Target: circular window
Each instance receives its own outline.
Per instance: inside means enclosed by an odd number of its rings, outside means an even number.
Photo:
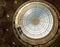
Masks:
[[[14,17],[13,20],[15,22],[14,25],[15,28],[13,29],[16,31],[14,31],[16,35],[20,37],[21,39],[19,39],[20,41],[22,38],[23,41],[33,45],[42,44],[46,43],[47,42],[52,39],[55,35],[57,31],[58,25],[58,23],[57,12],[56,12],[54,7],[50,4],[44,1],[38,1],[40,2],[36,1],[29,1],[20,6],[16,12]],[[46,40],[46,41],[45,42],[45,40]]]

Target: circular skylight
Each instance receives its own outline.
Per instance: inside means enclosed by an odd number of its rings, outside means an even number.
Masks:
[[[18,14],[20,15],[16,17],[19,17],[16,19],[20,18],[18,19],[22,19],[22,23],[23,27],[21,27],[22,31],[26,36],[30,38],[37,39],[42,38],[48,35],[52,29],[53,25],[53,18],[52,14],[48,8],[44,5],[38,2],[33,2],[35,3],[30,3],[22,7],[21,10],[19,10]],[[21,18],[21,16],[22,16],[22,17]],[[20,20],[20,22],[21,22],[21,21]]]

